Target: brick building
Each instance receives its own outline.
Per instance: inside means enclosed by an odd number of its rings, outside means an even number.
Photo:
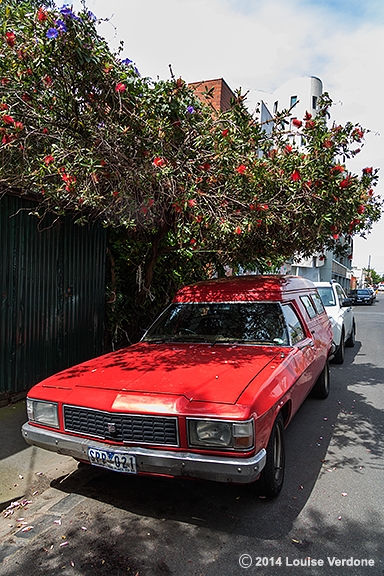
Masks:
[[[226,111],[231,107],[231,100],[235,98],[235,95],[223,78],[216,79],[191,83],[188,84],[194,91],[197,97],[204,102],[211,105],[217,110]],[[204,95],[212,89],[212,98],[206,99]]]

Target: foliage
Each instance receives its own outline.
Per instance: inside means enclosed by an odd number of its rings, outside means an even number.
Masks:
[[[140,278],[136,304],[142,306],[153,289],[154,274],[158,280],[156,289],[167,293],[160,267],[172,274],[220,271],[224,266],[266,269],[287,258],[342,247],[345,236],[365,233],[381,215],[381,200],[372,192],[377,180],[377,170],[367,166],[360,175],[349,173],[345,162],[357,153],[366,133],[358,124],[329,125],[328,116],[333,101],[325,94],[316,117],[307,114],[301,121],[290,119],[289,110],[275,118],[269,131],[248,113],[242,94],[238,93],[231,109],[224,112],[213,112],[208,93],[206,104],[200,101],[182,79],[171,76],[171,80],[154,82],[141,76],[132,61],[120,58],[121,50],[114,54],[97,32],[97,18],[84,7],[78,15],[67,5],[58,9],[50,2],[8,0],[0,4],[2,49],[0,64],[0,191],[14,190],[34,195],[38,201],[36,215],[41,219],[47,210],[59,215],[72,212],[79,223],[95,219],[116,230],[117,245]],[[305,149],[296,145],[298,137],[305,139]]]

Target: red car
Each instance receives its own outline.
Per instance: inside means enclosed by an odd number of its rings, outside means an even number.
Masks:
[[[261,477],[264,493],[270,497],[278,495],[283,483],[285,464],[284,429],[310,392],[325,399],[329,391],[329,357],[332,345],[332,329],[317,290],[309,280],[293,276],[244,276],[202,282],[181,289],[168,307],[137,344],[83,363],[61,372],[36,385],[29,391],[27,400],[28,422],[23,425],[22,433],[28,443],[104,468],[134,474],[181,476],[225,482],[252,483]]]

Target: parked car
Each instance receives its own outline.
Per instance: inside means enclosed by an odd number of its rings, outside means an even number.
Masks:
[[[346,296],[346,293],[340,284],[336,282],[315,282],[318,291],[331,322],[333,333],[333,339],[335,346],[335,351],[332,358],[335,363],[340,364],[344,363],[345,351],[345,346],[350,347],[355,346],[356,325],[352,307],[352,300]]]
[[[119,472],[205,479],[222,482],[251,483],[260,478],[264,493],[272,498],[281,491],[285,470],[284,430],[309,393],[320,398],[328,397],[330,383],[328,358],[332,350],[332,329],[318,293],[312,282],[300,277],[271,275],[228,278],[198,283],[181,289],[168,307],[137,344],[86,362],[63,371],[34,386],[28,393],[27,402],[28,422],[23,425],[22,433],[27,443],[72,457],[95,466]]]
[[[354,305],[363,304],[368,305],[372,305],[375,299],[374,295],[372,294],[371,290],[365,288],[363,289],[359,289],[350,291],[348,295],[348,297],[352,300],[352,304]]]

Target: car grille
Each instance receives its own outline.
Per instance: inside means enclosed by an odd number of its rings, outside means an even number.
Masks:
[[[178,440],[177,419],[174,417],[166,417],[134,415],[130,414],[111,413],[65,405],[64,408],[64,422],[65,430],[94,437],[125,443],[139,443],[174,446],[178,446]]]

